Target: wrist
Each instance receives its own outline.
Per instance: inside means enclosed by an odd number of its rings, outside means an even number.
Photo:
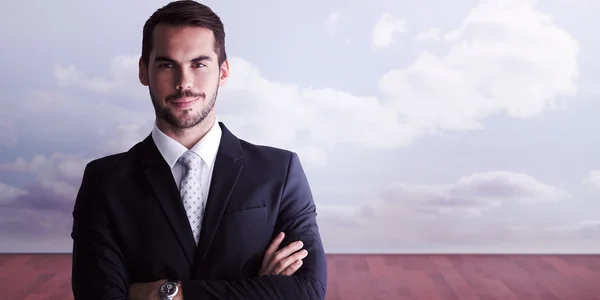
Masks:
[[[177,281],[178,291],[178,292],[174,299],[172,300],[183,300],[183,296],[182,287],[181,281]]]

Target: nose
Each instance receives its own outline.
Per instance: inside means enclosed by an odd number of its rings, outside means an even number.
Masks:
[[[176,80],[175,85],[176,85],[176,89],[180,90],[184,90],[191,89],[193,85],[192,75],[187,69],[183,68],[181,68]]]

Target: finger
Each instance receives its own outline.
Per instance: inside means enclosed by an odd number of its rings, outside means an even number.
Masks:
[[[285,232],[280,232],[274,239],[265,252],[261,266],[261,268],[259,271],[259,276],[263,275],[268,274],[268,270],[266,269],[268,265],[269,262],[271,261],[275,251],[278,249],[285,236]]]
[[[273,255],[277,250],[279,247],[285,236],[284,232],[280,232],[274,239],[267,249],[264,255],[262,266],[263,268],[267,266],[268,263]]]
[[[303,262],[302,260],[297,260],[289,266],[282,272],[281,271],[281,275],[290,276],[292,275],[302,266]]]
[[[265,257],[270,257],[276,252],[279,247],[285,236],[286,235],[282,232],[280,232],[274,239],[267,249],[265,253]]]
[[[282,259],[276,264],[274,269],[273,270],[273,274],[278,275],[282,273],[283,271],[296,262],[303,259],[308,255],[307,250],[304,249],[295,253],[294,254]]]
[[[301,241],[297,241],[290,244],[278,251],[274,253],[274,255],[269,260],[268,264],[265,268],[271,272],[275,267],[275,265],[285,258],[291,255],[302,248],[303,244]]]

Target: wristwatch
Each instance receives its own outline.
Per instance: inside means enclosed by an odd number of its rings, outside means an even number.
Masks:
[[[178,286],[178,282],[176,281],[168,280],[160,286],[159,293],[160,299],[163,300],[171,300],[177,295],[179,291]]]

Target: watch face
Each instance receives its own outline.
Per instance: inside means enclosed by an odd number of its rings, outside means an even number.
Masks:
[[[171,282],[167,282],[163,284],[160,289],[160,292],[162,296],[172,296],[176,294],[177,290],[177,283]]]

